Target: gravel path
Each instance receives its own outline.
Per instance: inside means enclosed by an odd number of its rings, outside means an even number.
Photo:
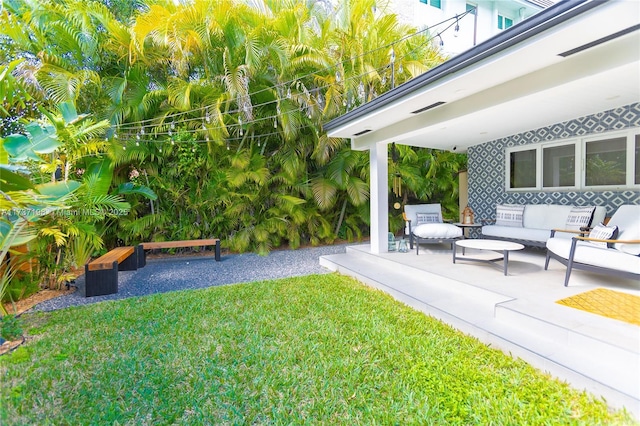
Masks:
[[[79,277],[76,283],[78,291],[68,295],[42,302],[31,310],[38,311],[48,311],[110,300],[114,300],[179,290],[196,289],[227,284],[238,283],[331,272],[319,264],[319,256],[345,252],[348,244],[325,246],[292,250],[282,250],[272,251],[268,256],[260,256],[252,253],[244,254],[222,254],[221,261],[216,262],[212,256],[182,256],[148,259],[146,266],[136,271],[119,271],[118,293],[104,296],[85,297],[84,276]]]

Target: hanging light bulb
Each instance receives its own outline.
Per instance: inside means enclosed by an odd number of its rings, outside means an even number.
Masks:
[[[277,121],[278,120],[274,119],[274,128],[277,128]]]
[[[404,70],[403,69],[402,63],[400,63],[398,70],[399,73],[403,73]]]
[[[175,129],[175,122],[172,121],[171,126],[170,124],[170,129]]]
[[[140,133],[142,135],[146,134],[145,133],[145,132],[144,128],[141,128]]]
[[[292,89],[288,88],[287,93],[287,95],[286,95],[288,99],[291,99],[291,90]]]
[[[455,20],[456,18],[456,24],[454,30],[454,37],[458,37],[460,28],[459,25],[458,15],[456,14]]]
[[[175,145],[175,142],[173,138],[171,140],[171,145]]]
[[[136,141],[136,146],[139,146],[140,145],[139,141]]]

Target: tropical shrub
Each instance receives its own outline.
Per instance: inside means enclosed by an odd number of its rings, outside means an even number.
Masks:
[[[112,175],[111,187],[144,185],[159,195],[157,199],[123,195],[131,208],[126,216],[108,217],[78,227],[75,221],[56,223],[71,251],[70,262],[81,263],[88,253],[106,245],[154,240],[219,237],[230,250],[267,252],[275,247],[332,242],[335,238],[358,239],[368,234],[369,165],[367,153],[352,151],[347,141],[330,139],[322,132],[322,123],[368,101],[444,61],[428,33],[399,23],[395,15],[387,13],[373,0],[342,0],[331,6],[325,2],[204,0],[177,3],[169,0],[130,3],[69,0],[42,2],[8,1],[0,15],[1,54],[8,58],[29,58],[11,68],[45,112],[57,105],[74,105],[93,114],[74,123],[65,118],[65,111],[46,115],[61,136],[95,118],[94,129],[106,130],[106,138],[91,138],[91,142],[65,137],[64,148],[49,158],[49,174],[59,167],[65,180],[87,167],[85,159],[101,152],[110,160]],[[457,172],[465,162],[459,155],[404,147],[390,169],[402,179],[404,191],[394,202],[439,201],[451,216],[456,216]],[[56,244],[56,233],[49,234],[48,248]],[[392,209],[392,229],[400,219]]]

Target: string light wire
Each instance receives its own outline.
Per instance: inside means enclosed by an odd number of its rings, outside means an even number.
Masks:
[[[219,114],[215,104],[207,105],[167,115],[160,119],[161,123],[157,123],[158,118],[154,118],[131,122],[119,126],[120,131],[124,130],[130,140],[134,134],[136,139],[136,145],[139,146],[140,136],[145,134],[145,128],[150,129],[154,137],[169,135],[169,140],[151,140],[144,138],[143,143],[163,144],[168,143],[175,144],[174,134],[176,118],[198,111],[205,111],[205,117],[200,116],[180,119],[180,123],[202,122],[202,126],[194,129],[180,129],[181,134],[196,134],[200,132],[206,132],[205,139],[190,140],[189,143],[211,143],[210,133],[214,131],[222,131],[230,135],[229,130],[238,130],[240,135],[235,137],[225,137],[219,142],[226,142],[227,149],[230,149],[230,142],[241,141],[249,137],[244,135],[243,127],[249,128],[255,123],[272,120],[276,129],[279,118],[284,114],[298,113],[304,109],[311,110],[313,106],[322,106],[320,101],[316,98],[313,104],[287,110],[283,113],[278,106],[282,100],[279,96],[277,99],[250,106],[255,109],[277,103],[277,114],[243,122],[241,117],[237,118],[239,123],[206,127],[205,120],[208,124],[211,119],[210,109],[214,109],[215,113]],[[301,80],[327,70],[335,69],[344,64],[386,48],[391,47],[408,39],[414,37],[449,21],[453,21],[447,27],[403,55],[403,59],[411,55],[420,48],[437,38],[442,41],[442,34],[454,25],[459,26],[459,20],[475,9],[470,9],[464,13],[440,22],[432,26],[408,35],[390,43],[344,60],[335,64],[285,82],[241,96],[249,99],[254,95],[267,91],[273,91],[295,83],[299,85]],[[309,92],[303,84],[303,91],[297,93],[295,97],[306,96],[310,100],[313,95],[308,92],[322,94],[322,90],[332,86],[332,84],[313,87]],[[262,138],[279,135],[281,131],[273,131],[268,133],[251,134],[251,141],[258,139],[258,147]],[[371,70],[348,77],[344,81],[356,80],[371,74]],[[223,112],[228,116],[244,111],[244,107]],[[384,71],[394,64],[389,64],[376,68],[376,72]],[[298,130],[316,126],[311,124],[297,126]],[[287,98],[291,99],[290,85],[287,91]],[[351,95],[342,101],[350,103]],[[158,131],[158,128],[168,127],[167,131]],[[127,146],[126,139],[123,145],[124,150]],[[310,119],[312,114],[310,110],[308,114]],[[170,125],[166,122],[171,119]],[[135,132],[126,132],[131,129]],[[349,93],[343,93],[346,97]]]
[[[300,77],[249,93],[241,97],[249,98],[265,91],[273,91],[286,86],[291,85],[306,78],[331,69],[338,69],[338,67],[362,57],[393,46],[406,40],[421,34],[433,28],[441,25],[449,21],[454,21],[444,29],[429,39],[429,41],[437,37],[441,38],[441,34],[457,23],[461,18],[470,13],[474,9],[470,9],[464,13],[440,22],[431,26],[407,35],[397,40],[355,56],[342,60],[342,61],[319,70],[314,71]],[[143,133],[145,128],[151,129],[164,126],[167,121],[195,112],[202,111],[208,112],[209,109],[216,109],[216,105],[210,104],[188,110],[169,114],[161,118],[162,123],[158,124],[158,118],[153,118],[125,123],[118,126],[119,131],[133,130],[137,130]],[[274,100],[251,106],[255,108],[275,103],[279,103],[282,99],[279,98]],[[180,119],[181,123],[196,121],[202,121],[204,118],[200,116],[198,117]],[[230,115],[244,111],[243,107],[223,112],[227,115]],[[372,72],[368,71],[358,75],[347,77],[348,80],[358,79]],[[328,84],[323,86],[315,87],[311,90],[315,93],[332,85]],[[403,56],[404,59],[426,43],[423,43]],[[380,71],[386,69],[389,65],[385,65],[375,70]],[[214,130],[226,128],[227,126],[220,126],[209,129]],[[156,134],[168,134],[168,132],[153,132]],[[255,121],[246,121],[245,125],[251,124]],[[269,118],[273,119],[274,115],[265,119]],[[262,121],[261,118],[256,121]],[[300,111],[300,107],[296,111]]]

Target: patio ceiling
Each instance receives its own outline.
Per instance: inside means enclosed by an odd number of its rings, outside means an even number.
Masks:
[[[326,124],[325,129],[330,137],[351,138],[353,149],[364,150],[379,142],[395,143],[463,152],[470,146],[579,117],[612,109],[640,101],[640,1],[572,1],[557,4],[533,17],[368,103]]]

